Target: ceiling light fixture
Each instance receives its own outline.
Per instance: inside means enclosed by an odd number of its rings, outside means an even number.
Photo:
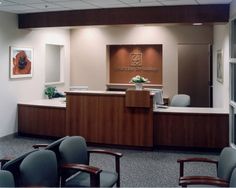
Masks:
[[[196,26],[200,26],[204,24],[202,23],[194,23],[191,25]]]

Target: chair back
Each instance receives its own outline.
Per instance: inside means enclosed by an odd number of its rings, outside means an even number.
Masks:
[[[0,187],[15,187],[14,178],[12,173],[8,171],[2,170],[0,170]]]
[[[39,186],[40,187],[56,187],[59,185],[59,181],[57,169],[57,162],[55,153],[51,151],[47,150],[41,150],[30,154],[24,158],[24,159],[20,165],[20,176],[23,188],[25,186],[30,186],[35,187]]]
[[[229,187],[236,187],[236,169],[235,167],[231,175],[230,180]]]
[[[89,163],[88,158],[87,147],[86,142],[84,138],[80,136],[72,136],[67,138],[62,141],[59,147],[60,156],[61,160],[61,164],[72,163],[86,164],[87,166]],[[71,170],[67,172],[67,176],[69,176],[75,173],[75,171],[73,170]]]
[[[64,139],[68,138],[70,136],[66,136],[64,137],[59,139],[53,142],[46,147],[45,148],[46,150],[50,150],[54,152],[56,155],[56,157],[59,165],[60,160],[60,156],[59,147],[61,143]]]
[[[36,151],[37,150],[33,150],[31,151],[26,153],[14,159],[9,161],[2,166],[2,170],[10,171],[13,175],[15,184],[15,186],[20,187],[18,186],[22,186],[22,185],[20,177],[20,174],[19,167],[24,158],[30,154]]]
[[[225,147],[222,151],[219,158],[218,164],[217,175],[218,177],[223,179],[229,181],[232,173],[234,169],[236,166],[236,150],[230,147]]]
[[[179,95],[174,95],[171,101],[170,106],[181,107],[185,107],[190,106],[190,96],[185,94],[177,94]]]

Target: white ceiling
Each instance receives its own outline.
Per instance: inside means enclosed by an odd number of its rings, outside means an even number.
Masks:
[[[1,4],[0,5],[0,11],[10,12],[19,14],[22,13],[47,12],[52,11],[73,10],[92,9],[110,8],[127,7],[135,7],[156,6],[160,6],[183,5],[193,5],[216,4],[226,4],[232,2],[232,0],[0,0]]]

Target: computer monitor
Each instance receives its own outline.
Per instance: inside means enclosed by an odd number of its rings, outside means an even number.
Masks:
[[[161,89],[156,89],[154,92],[153,101],[155,106],[159,106],[164,105],[163,94],[163,90]]]

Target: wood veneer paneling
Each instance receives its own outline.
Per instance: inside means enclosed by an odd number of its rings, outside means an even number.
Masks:
[[[126,91],[125,100],[125,106],[128,107],[139,107],[148,108],[152,107],[150,105],[150,91],[144,90],[128,90]]]
[[[169,6],[143,7],[123,8],[98,9],[65,11],[35,13],[19,14],[18,17],[19,28],[29,28],[46,27],[69,26],[96,25],[103,25],[126,24],[140,24],[163,23],[188,23],[201,22],[205,23],[220,22],[228,22],[229,18],[229,4],[217,4],[213,5],[201,5]]]
[[[160,146],[169,146],[188,147],[211,148],[222,148],[229,145],[229,118],[227,114],[193,114],[187,113],[189,114],[181,113],[154,113],[154,139],[155,145]]]
[[[60,137],[65,136],[66,115],[65,108],[47,107],[38,106],[22,105],[18,105],[18,132],[24,134],[30,134],[44,136],[49,136]]]
[[[153,147],[153,123],[152,108],[134,108],[130,109],[125,107],[125,95],[105,95],[99,94],[95,95],[83,94],[73,94],[67,93],[67,135],[80,135],[86,138],[87,141],[91,143],[106,144],[111,144],[127,146],[148,147]]]

